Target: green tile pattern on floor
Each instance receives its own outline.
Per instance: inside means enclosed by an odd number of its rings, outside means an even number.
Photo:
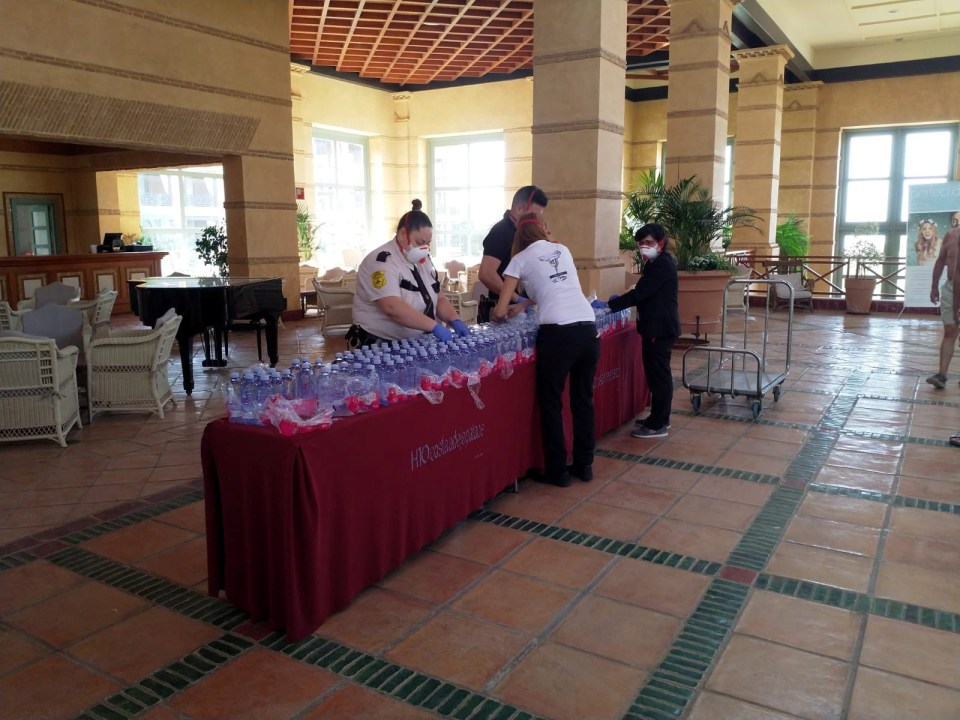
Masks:
[[[899,495],[819,483],[812,483],[807,487],[811,491],[831,495],[882,503],[902,507],[921,509],[960,515],[960,504],[929,500]]]
[[[628,453],[610,450],[598,447],[595,451],[595,456],[624,461],[632,463],[712,475],[720,477],[738,479],[763,484],[778,484],[781,476],[709,465]]]

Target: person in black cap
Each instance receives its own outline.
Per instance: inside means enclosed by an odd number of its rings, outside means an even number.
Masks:
[[[360,264],[357,275],[357,287],[353,302],[353,323],[346,336],[348,344],[353,348],[383,340],[396,340],[412,338],[424,333],[431,333],[441,340],[450,340],[454,333],[463,336],[470,334],[470,330],[460,318],[448,299],[440,291],[438,275],[429,256],[433,230],[429,217],[421,211],[422,203],[413,199],[413,209],[402,216],[393,239],[369,253]]]
[[[478,317],[481,322],[490,321],[490,312],[497,303],[503,284],[503,273],[509,262],[517,228],[517,220],[522,214],[530,212],[540,215],[548,204],[548,199],[543,190],[533,185],[529,185],[520,188],[514,195],[510,208],[504,214],[502,219],[493,225],[483,242],[483,252],[478,275],[479,280],[488,290],[487,296],[481,298],[478,309]],[[520,296],[515,296],[512,300],[518,300]]]

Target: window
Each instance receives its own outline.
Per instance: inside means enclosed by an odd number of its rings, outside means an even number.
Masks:
[[[468,265],[475,264],[482,255],[482,242],[491,226],[503,213],[504,193],[504,142],[501,134],[435,139],[430,141],[431,218],[434,225],[433,246],[432,253],[438,266],[451,259],[463,260]]]
[[[367,166],[368,149],[366,138],[315,129],[313,140],[313,161],[315,192],[315,207],[313,212],[318,228],[315,240],[319,245],[318,253],[325,265],[354,267],[370,248],[368,213]]]
[[[204,265],[197,255],[194,243],[205,227],[225,222],[223,176],[222,165],[190,168],[157,170],[142,173],[138,176],[141,230],[145,243],[153,245],[154,249],[169,253],[162,261],[162,274],[181,272],[198,276],[212,275],[212,269]]]
[[[956,155],[957,125],[937,125],[845,131],[842,142],[841,171],[836,252],[841,254],[859,239],[869,240],[888,257],[906,257],[907,236],[906,232],[908,192],[909,185],[948,182],[954,175],[952,160]]]

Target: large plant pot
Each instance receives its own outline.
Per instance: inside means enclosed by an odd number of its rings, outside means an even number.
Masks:
[[[845,282],[846,312],[852,314],[870,314],[872,301],[876,286],[876,279],[872,278],[846,278]]]
[[[724,270],[692,272],[682,271],[678,272],[679,288],[679,308],[682,334],[691,334],[699,339],[701,335],[720,332],[726,285],[731,276],[731,272]]]

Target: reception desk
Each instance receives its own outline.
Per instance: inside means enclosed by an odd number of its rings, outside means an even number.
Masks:
[[[99,292],[106,289],[119,291],[113,312],[122,313],[130,312],[130,300],[127,281],[161,275],[161,260],[168,253],[162,252],[116,252],[96,254],[0,257],[0,300],[5,300],[15,308],[19,301],[30,298],[38,287],[57,281],[80,287],[81,299],[92,299]]]
[[[543,466],[536,404],[534,366],[528,363],[506,379],[494,375],[482,381],[479,393],[485,407],[479,409],[467,389],[447,391],[441,404],[432,405],[422,397],[364,415],[338,420],[331,428],[285,438],[274,429],[232,424],[223,418],[207,424],[200,450],[204,473],[209,593],[215,595],[224,590],[228,600],[271,628],[284,630],[292,641],[309,634],[331,614],[346,607],[355,596],[497,494],[530,467]],[[640,360],[639,337],[632,325],[603,338],[595,386],[596,428],[598,436],[628,422],[645,406],[648,394]]]

